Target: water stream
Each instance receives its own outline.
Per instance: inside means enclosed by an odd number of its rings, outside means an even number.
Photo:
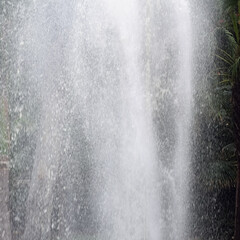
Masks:
[[[21,239],[26,240],[72,240],[107,240],[187,240],[189,232],[188,226],[190,216],[188,212],[189,196],[189,173],[191,169],[191,156],[192,88],[192,65],[193,59],[191,12],[189,0],[96,0],[92,1],[60,0],[36,0],[32,1],[19,1],[17,15],[25,14],[18,23],[18,30],[14,40],[16,54],[15,77],[25,79],[27,91],[31,92],[32,109],[26,111],[32,116],[30,125],[36,139],[33,154],[33,164],[27,199],[24,229]]]

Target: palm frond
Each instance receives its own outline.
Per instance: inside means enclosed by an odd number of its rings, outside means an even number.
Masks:
[[[231,84],[232,82],[232,80],[230,79],[225,79],[221,81],[220,80],[219,84],[226,84],[224,83]]]
[[[216,48],[221,52],[227,57],[228,57],[228,59],[233,62],[234,62],[234,60],[233,56],[232,56],[227,52],[224,50],[220,48]]]
[[[232,12],[230,15],[231,15],[232,23],[234,32],[236,37],[237,43],[239,43],[239,33],[238,22],[238,18],[235,13]]]
[[[218,58],[231,66],[233,63],[230,62],[230,61],[225,58],[221,56],[216,54],[215,56]]]
[[[232,161],[217,161],[209,164],[205,170],[204,178],[204,184],[209,191],[214,190],[212,189],[228,188],[233,187],[235,186],[236,178],[236,162]]]
[[[238,46],[236,39],[232,33],[230,31],[223,27],[219,27],[217,28],[216,29],[216,34],[220,34],[220,35],[224,36],[226,42],[226,46],[230,49],[231,49],[232,52],[230,54],[229,52],[227,53],[231,55],[235,54]]]
[[[239,71],[240,61],[240,57],[238,57],[235,61],[233,65],[231,66],[231,70],[233,78],[236,78],[237,74],[238,76]]]
[[[223,9],[226,9],[228,11],[231,9],[233,9],[238,6],[238,0],[224,0],[222,1]]]

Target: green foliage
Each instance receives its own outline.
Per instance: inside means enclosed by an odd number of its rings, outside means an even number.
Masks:
[[[220,189],[226,188],[230,188],[235,185],[236,169],[236,165],[231,161],[219,160],[208,164],[207,170],[204,175],[204,183],[203,181],[204,186],[209,190],[207,191],[212,191],[214,187],[215,188]]]
[[[194,176],[196,189],[194,193],[195,202],[202,202],[194,210],[197,212],[194,218],[196,229],[193,233],[200,239],[232,239],[234,228],[234,213],[237,165],[236,156],[236,147],[234,142],[233,119],[232,117],[233,113],[232,90],[239,74],[240,55],[239,46],[239,23],[237,0],[226,0],[218,1],[219,5],[215,7],[219,13],[214,20],[214,40],[209,37],[208,42],[214,42],[213,58],[214,60],[212,64],[209,59],[208,67],[209,71],[206,90],[202,92],[198,101],[202,105],[197,116],[197,124],[196,130],[198,134],[196,155],[195,171]]]
[[[224,45],[217,49],[223,53],[223,58],[227,57],[226,58],[231,60],[231,64],[232,64],[238,45],[234,36],[229,30],[224,27],[220,26],[222,27],[217,27],[215,32],[216,36],[216,38],[221,38],[216,42],[220,43],[219,40],[223,41],[224,43]]]
[[[234,8],[235,8],[238,3],[238,0],[223,0],[222,3],[223,7],[222,5],[223,8],[228,10]]]

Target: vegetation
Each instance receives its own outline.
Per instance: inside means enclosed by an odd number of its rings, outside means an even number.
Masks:
[[[240,59],[240,27],[239,29],[240,21],[240,0],[223,0],[221,3],[224,10],[223,15],[222,24],[217,30],[217,43],[216,58],[220,61],[217,61],[219,71],[218,72],[219,77],[222,88],[230,89],[227,91],[231,93],[231,102],[229,105],[229,109],[231,109],[232,115],[232,127],[233,135],[236,144],[230,143],[233,148],[233,161],[237,167],[236,199],[235,210],[235,225],[234,240],[240,240],[240,73],[239,69]],[[227,114],[228,118],[231,115]]]

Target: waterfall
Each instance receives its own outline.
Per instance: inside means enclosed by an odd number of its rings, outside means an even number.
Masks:
[[[16,73],[15,80],[22,79],[27,82],[27,91],[31,92],[31,110],[26,110],[28,114],[34,116],[29,129],[37,139],[34,146],[33,163],[26,207],[25,225],[22,240],[88,239],[105,240],[188,240],[190,215],[188,209],[190,199],[189,192],[189,174],[191,170],[191,152],[192,92],[192,73],[193,69],[191,10],[188,0],[171,1],[163,0],[98,0],[92,1],[60,0],[35,0],[18,2],[18,14],[27,16],[18,23],[19,30],[14,39],[17,62],[14,66]]]

